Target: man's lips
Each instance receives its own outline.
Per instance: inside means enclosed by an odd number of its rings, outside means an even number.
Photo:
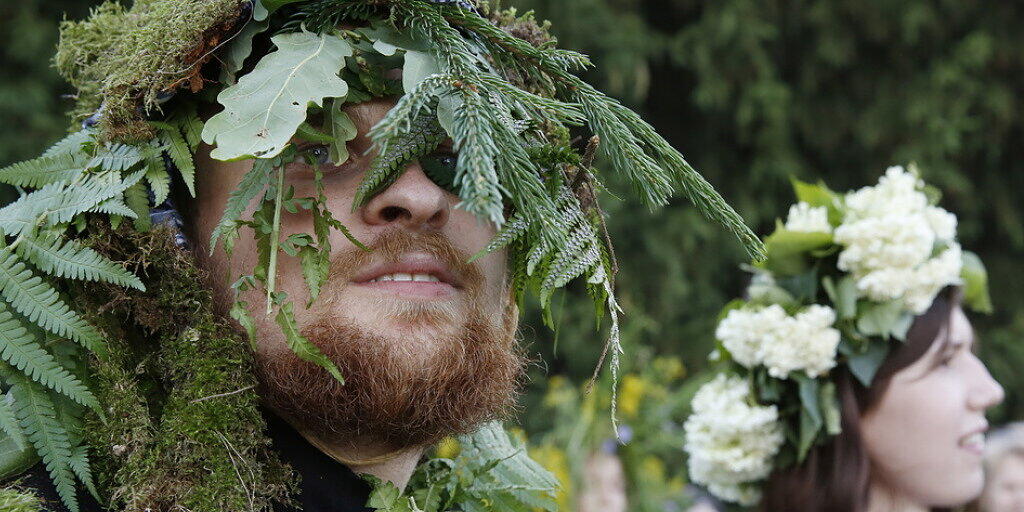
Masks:
[[[432,298],[440,298],[451,294],[462,288],[462,284],[448,266],[436,258],[428,255],[414,254],[402,258],[397,262],[375,265],[359,273],[352,279],[353,283],[359,286],[405,295]]]

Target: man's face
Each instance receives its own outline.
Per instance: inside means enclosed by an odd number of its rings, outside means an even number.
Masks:
[[[504,412],[514,401],[515,383],[522,369],[513,338],[516,314],[506,280],[505,253],[495,252],[468,264],[466,259],[483,248],[495,233],[494,227],[455,207],[458,197],[434,184],[414,160],[396,182],[359,209],[352,211],[353,195],[373,157],[366,133],[394,103],[379,99],[347,108],[360,134],[348,144],[351,158],[340,166],[321,164],[328,210],[372,251],[359,250],[338,231],[331,231],[332,269],[317,301],[307,309],[308,293],[299,259],[279,254],[276,288],[294,302],[297,322],[303,334],[339,366],[347,382],[343,387],[318,365],[300,360],[291,351],[273,317],[265,315],[265,295],[258,289],[243,294],[257,323],[257,363],[264,398],[273,409],[323,436],[373,438],[394,444],[408,445],[428,442]],[[210,252],[204,245],[219,221],[228,197],[253,163],[210,161],[207,150],[200,155],[193,233],[200,253]],[[255,267],[258,249],[250,231],[243,230],[230,258],[221,249],[208,259],[218,305],[225,306],[233,299],[229,284]],[[314,169],[300,158],[286,168],[286,185],[294,186],[294,197],[315,197]],[[293,233],[313,233],[313,218],[307,210],[282,211],[281,240]]]

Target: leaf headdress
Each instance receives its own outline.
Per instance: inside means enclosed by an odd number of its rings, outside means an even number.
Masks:
[[[88,323],[65,294],[69,279],[145,289],[146,284],[122,265],[82,243],[97,215],[144,232],[151,228],[150,209],[168,199],[177,180],[194,195],[195,155],[201,140],[213,146],[210,157],[223,160],[252,159],[254,165],[232,193],[209,246],[231,251],[243,225],[255,228],[260,253],[258,265],[234,284],[234,290],[261,289],[292,350],[344,380],[337,368],[297,331],[291,299],[275,288],[278,254],[300,258],[311,302],[316,299],[329,267],[331,229],[338,229],[360,246],[328,209],[319,170],[313,197],[296,197],[284,179],[284,166],[298,158],[318,159],[288,143],[295,137],[323,145],[328,160],[343,163],[356,128],[341,107],[380,96],[398,96],[397,104],[368,133],[378,152],[360,185],[352,208],[358,208],[396,180],[411,160],[420,159],[429,177],[459,196],[461,208],[501,228],[482,253],[508,248],[512,283],[519,298],[533,291],[547,311],[553,291],[582,277],[599,313],[609,313],[612,331],[605,349],[617,370],[619,352],[614,258],[597,201],[602,188],[594,161],[597,153],[630,184],[637,198],[653,209],[680,192],[708,217],[735,234],[753,257],[762,255],[761,243],[706,181],[653,128],[633,112],[574,74],[592,64],[583,54],[561,49],[531,17],[490,10],[483,2],[383,0],[136,0],[131,9],[112,1],[97,8],[87,22],[64,22],[56,64],[78,91],[76,114],[85,119],[84,129],[67,137],[37,159],[0,169],[0,181],[19,188],[22,197],[0,210],[3,247],[0,251],[0,322],[5,326],[0,371],[8,388],[0,407],[0,427],[24,449],[29,444],[42,457],[65,503],[75,509],[74,478],[91,486],[88,456],[74,431],[78,426],[71,405],[103,410],[85,382],[88,369],[72,372],[45,344],[49,338],[81,348],[71,359],[106,358],[105,333]],[[314,220],[314,232],[280,237],[281,211],[309,210]],[[455,162],[429,162],[432,151],[449,136],[459,156]],[[230,315],[252,334],[251,304],[236,301]],[[594,134],[585,151],[573,144],[569,131],[585,128]],[[204,122],[198,113],[214,92],[221,110]],[[251,219],[241,215],[254,200],[260,204]],[[401,67],[400,80],[386,72]]]

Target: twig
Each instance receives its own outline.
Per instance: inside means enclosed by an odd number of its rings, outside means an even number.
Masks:
[[[236,390],[229,392],[203,397],[196,399],[190,401],[190,403],[197,403],[206,400],[221,397],[228,396],[246,391],[255,387],[255,385],[252,385]]]

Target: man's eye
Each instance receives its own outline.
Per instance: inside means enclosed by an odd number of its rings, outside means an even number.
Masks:
[[[312,165],[326,166],[331,164],[330,157],[330,152],[328,147],[324,145],[313,145],[300,149],[301,153],[308,163]]]
[[[420,158],[419,162],[425,174],[440,187],[453,193],[458,194],[457,188],[455,184],[455,176],[458,159],[457,154],[437,152]]]

